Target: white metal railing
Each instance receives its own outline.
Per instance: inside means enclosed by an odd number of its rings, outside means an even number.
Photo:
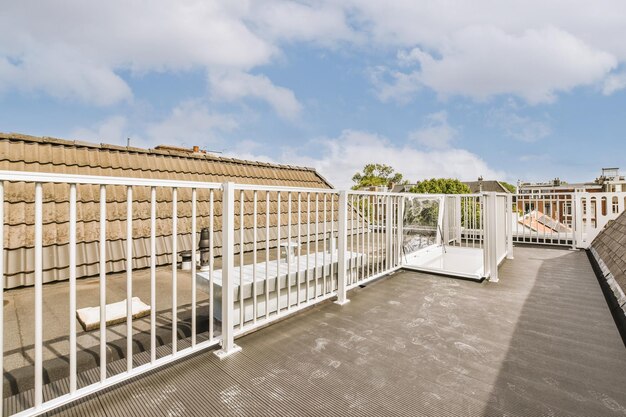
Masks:
[[[16,191],[23,184],[34,185],[33,251],[35,260],[33,274],[34,363],[32,389],[10,395],[4,402],[3,414],[31,415],[39,414],[202,349],[222,344],[217,356],[224,357],[240,350],[233,341],[238,336],[317,303],[335,297],[340,305],[348,302],[346,291],[399,269],[401,265],[404,195],[398,194],[250,185],[14,172],[0,172],[0,210],[4,210],[7,190]],[[56,226],[66,230],[69,261],[65,281],[69,314],[68,333],[60,335],[68,342],[67,354],[48,349],[44,331],[48,318],[44,316],[44,274],[55,260],[43,256],[43,248],[66,243],[44,237],[46,204],[55,199],[52,187],[60,187],[67,193],[68,221]],[[97,289],[98,330],[79,332],[76,323],[77,308],[84,307],[86,302],[78,296],[83,282],[78,266],[79,225],[85,221],[81,204],[89,197],[97,206],[97,257]],[[47,360],[59,356],[68,357],[67,384],[61,380],[43,380]],[[202,271],[197,268],[198,234],[201,228],[209,229],[209,267]],[[148,285],[137,272],[137,240],[148,241]],[[183,301],[186,290],[179,267],[179,257],[188,249],[191,259],[189,304]],[[134,320],[132,298],[139,290],[149,299],[149,316]],[[125,307],[125,320],[120,324],[109,323],[107,307],[121,298]],[[124,239],[109,253],[112,243],[107,234],[113,221],[124,221]],[[79,362],[78,357],[86,349],[98,358],[97,368]],[[0,282],[5,282],[5,254],[11,247],[0,247]],[[149,345],[138,349],[136,326],[149,335]],[[106,283],[113,278],[123,279],[122,291],[112,293]],[[117,358],[112,357],[111,344],[120,341],[126,351]],[[2,237],[6,231],[4,212],[0,211]],[[87,348],[81,343],[85,337],[98,342]],[[123,262],[126,267],[114,270],[110,261]],[[166,243],[159,245],[162,232],[168,234]],[[198,330],[199,320],[205,321],[203,333]],[[0,319],[1,335],[5,333],[5,323]],[[168,251],[166,261],[162,259],[164,249]],[[147,217],[149,228],[141,227]],[[199,308],[209,311],[199,316]],[[189,326],[188,334],[180,329]]]
[[[514,241],[520,243],[527,243],[570,246],[574,248],[588,248],[593,240],[609,221],[614,219],[622,213],[626,206],[626,193],[622,192],[597,193],[583,192],[546,192],[542,193],[530,193],[513,195],[513,207],[512,232]]]
[[[339,304],[347,302],[347,291],[391,272],[399,267],[401,196],[384,193],[368,193],[322,189],[275,187],[254,185],[226,184],[224,198],[224,213],[230,213],[234,225],[223,226],[228,230],[224,240],[224,259],[221,292],[227,295],[222,304],[224,345],[220,355],[225,356],[238,350],[234,342],[235,337],[317,303],[336,297]],[[275,220],[271,223],[267,214],[275,210]],[[233,220],[238,213],[238,221]]]
[[[533,194],[519,194],[513,195],[513,207],[512,232],[514,241],[520,243],[527,243],[556,245],[575,246],[575,237],[574,233],[576,212],[574,193],[537,193]]]
[[[15,172],[0,172],[0,235],[5,236],[4,212],[6,191],[23,183],[34,184],[34,294],[33,311],[34,331],[33,354],[34,358],[32,392],[16,394],[11,411],[21,415],[39,414],[73,400],[197,351],[217,344],[222,337],[213,330],[212,307],[208,319],[210,323],[208,332],[200,342],[196,330],[198,317],[195,279],[192,280],[190,314],[191,337],[180,337],[181,322],[177,312],[182,308],[178,299],[177,261],[179,253],[178,215],[182,205],[191,206],[191,236],[197,236],[197,196],[199,192],[208,195],[211,224],[207,226],[213,229],[214,194],[221,193],[222,185],[210,183],[67,175]],[[62,391],[57,381],[49,381],[55,388],[44,390],[44,330],[48,318],[43,315],[44,292],[43,273],[51,260],[43,257],[44,235],[44,190],[52,184],[63,184],[67,186],[69,217],[67,224],[69,265],[67,283],[69,318],[67,339],[69,344],[67,359],[69,363],[67,377],[67,391],[55,397],[51,393]],[[77,237],[78,203],[81,197],[77,189],[88,185],[98,189],[99,211],[98,215],[99,229],[98,245],[99,285],[98,377],[90,380],[87,370],[77,364],[79,348],[76,320],[76,309],[81,300],[77,298]],[[109,353],[108,344],[116,332],[107,323],[107,300],[108,257],[107,226],[107,189],[126,188],[126,225],[125,260],[125,326],[126,349],[123,367],[108,360]],[[133,262],[133,193],[147,189],[150,196],[149,231],[150,259],[149,290],[150,298],[149,333],[149,357],[142,364],[134,354],[140,353],[134,347],[132,296],[134,287]],[[157,311],[157,262],[156,258],[157,222],[157,190],[171,193],[171,255],[171,311]],[[171,335],[170,352],[165,352],[157,340],[157,320],[162,320],[170,315]],[[0,259],[1,283],[5,282],[4,252],[10,248],[1,247],[3,255]],[[191,198],[182,203],[180,197],[182,191]],[[196,245],[190,247],[192,259],[196,258]],[[192,261],[192,277],[196,274],[196,263]],[[4,321],[0,320],[2,332],[4,336]],[[4,363],[4,357],[0,355],[0,363]],[[185,339],[184,347],[178,343]],[[211,265],[214,250],[211,250]],[[1,246],[5,239],[0,239]]]
[[[579,192],[574,194],[574,209],[577,214],[573,223],[575,246],[581,248],[588,248],[594,239],[609,221],[616,219],[626,208],[626,192],[602,193]]]
[[[422,195],[237,184],[68,175],[21,172],[0,172],[0,235],[4,236],[14,225],[6,212],[21,183],[30,185],[19,192],[33,192],[23,200],[33,201],[32,229],[33,283],[33,390],[14,394],[11,411],[23,416],[41,413],[202,349],[222,344],[216,354],[222,358],[239,351],[234,338],[330,298],[345,305],[348,291],[406,266],[407,244],[417,250],[432,247],[453,247],[482,257],[482,276],[498,281],[498,266],[506,257],[511,258],[513,242],[548,243],[586,247],[605,224],[625,210],[624,193],[555,193],[547,195],[512,195],[493,193],[465,195]],[[66,280],[68,299],[67,354],[51,352],[43,335],[47,318],[44,314],[45,275],[54,260],[43,252],[46,248],[67,243],[68,264]],[[82,207],[88,203],[96,208],[88,221],[97,222],[96,257],[98,282],[97,307],[99,314],[98,330],[78,332],[75,312],[87,302],[77,296],[87,274],[79,266],[78,248],[86,238],[78,235],[86,216]],[[58,199],[50,185],[67,193],[68,216],[59,224],[67,233],[46,234],[48,203]],[[68,357],[67,384],[56,381],[44,381],[44,362],[59,355]],[[11,251],[11,239],[0,239],[0,276],[4,291]],[[118,299],[125,302],[125,320],[121,325],[107,322],[107,306]],[[147,319],[133,319],[132,297],[141,292],[150,304]],[[98,358],[97,368],[78,363],[79,349],[88,350]],[[125,224],[115,247],[108,236],[113,221]],[[111,292],[106,282],[114,277],[123,280],[123,291]],[[112,357],[109,344],[121,341],[124,353],[118,358]],[[181,272],[177,264],[184,254],[191,259],[190,272]],[[146,244],[149,261],[140,265],[140,241]],[[208,245],[199,253],[198,235],[206,232]],[[0,346],[4,346],[5,321],[0,311]],[[145,347],[138,348],[138,331],[149,336]],[[98,343],[84,348],[81,340],[87,336]],[[67,242],[50,239],[49,235],[67,236]],[[146,266],[147,282],[136,270]],[[4,363],[4,349],[0,349],[0,363]],[[202,269],[196,265],[200,254]]]

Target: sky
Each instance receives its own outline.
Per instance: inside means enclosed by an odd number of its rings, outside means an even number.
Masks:
[[[139,0],[106,2],[29,0],[1,4],[0,13],[0,131],[114,144],[150,147],[162,144],[190,147],[196,145],[226,156],[314,167],[338,188],[351,186],[351,177],[367,163],[389,164],[411,181],[434,177],[539,181],[559,177],[570,182],[593,180],[603,167],[626,167],[626,4],[623,0],[497,0],[399,0],[239,1]]]

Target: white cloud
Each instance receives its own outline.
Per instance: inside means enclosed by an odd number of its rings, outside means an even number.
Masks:
[[[264,156],[257,157],[255,151],[242,154],[233,151],[232,156],[244,156],[248,159],[255,159],[313,167],[338,188],[347,188],[353,185],[350,178],[368,163],[384,163],[393,167],[407,179],[414,181],[434,177],[451,177],[470,181],[481,175],[487,178],[504,178],[504,173],[492,169],[480,158],[467,150],[450,148],[441,150],[422,151],[408,144],[396,145],[383,136],[363,131],[345,130],[339,137],[330,139],[320,139],[308,144],[309,148],[315,147],[319,152],[318,156],[305,155],[301,149],[284,149],[278,157],[272,159]]]
[[[272,106],[278,114],[287,119],[295,119],[299,114],[302,107],[292,91],[286,88],[274,85],[269,78],[263,75],[253,75],[241,72],[229,72],[220,74],[211,74],[209,77],[211,88],[211,93],[214,98],[233,101],[248,97],[264,100]]]
[[[557,94],[583,85],[604,84],[603,93],[609,94],[621,88],[623,77],[613,71],[626,60],[626,3],[622,0],[555,0],[501,1],[483,0],[419,1],[339,0],[305,1],[251,1],[143,0],[129,2],[114,0],[95,4],[73,0],[63,3],[44,1],[6,2],[0,15],[0,25],[7,36],[0,37],[0,90],[43,92],[62,99],[74,99],[98,105],[107,105],[132,98],[132,91],[119,74],[140,75],[147,72],[201,70],[219,78],[221,74],[244,74],[255,80],[248,94],[234,94],[239,98],[253,95],[263,98],[289,118],[299,110],[294,93],[249,73],[283,58],[283,45],[304,42],[335,50],[343,46],[361,53],[364,48],[382,57],[393,51],[400,51],[401,66],[413,61],[414,70],[387,70],[391,82],[378,84],[381,99],[407,101],[423,87],[431,88],[443,96],[459,94],[481,99],[500,94],[515,94],[533,103],[553,100]],[[382,59],[371,64],[389,67],[390,63]]]
[[[201,146],[222,145],[218,132],[231,131],[237,127],[237,123],[232,116],[213,112],[203,101],[191,100],[182,103],[173,109],[167,118],[159,122],[151,124],[145,129],[146,138],[153,144],[178,144],[182,146],[191,147],[195,145]]]
[[[110,105],[123,100],[128,100],[132,98],[132,92],[126,82],[106,66],[84,62],[71,52],[53,48],[39,53],[26,53],[17,60],[9,60],[0,56],[0,91],[13,89],[28,92],[44,91],[54,97],[61,99],[73,98],[83,102],[99,105]]]
[[[125,116],[116,115],[108,118],[90,127],[78,127],[72,130],[69,137],[79,140],[91,141],[97,143],[103,143],[125,145],[126,143],[126,139],[131,136],[128,131],[128,122]],[[132,146],[139,146],[133,142]]]
[[[603,86],[602,91],[604,95],[610,95],[622,89],[626,88],[626,70],[618,73],[613,74],[606,78]]]
[[[348,25],[345,12],[339,4],[334,5],[328,2],[313,2],[309,5],[304,2],[274,1],[265,1],[255,10],[254,23],[264,35],[278,42],[283,41],[289,42],[302,41],[312,42],[324,46],[333,47],[336,41],[349,41],[358,42],[364,40]]]
[[[510,102],[502,108],[494,108],[487,112],[487,125],[496,127],[504,132],[505,136],[524,142],[535,142],[547,137],[552,133],[552,129],[548,121],[539,120],[526,116],[521,115],[516,112],[514,103]]]
[[[407,91],[417,88],[409,83],[403,89],[400,83],[407,77],[419,86],[426,86],[438,92],[441,96],[462,95],[481,100],[502,94],[513,94],[523,98],[530,103],[550,102],[554,100],[556,93],[570,90],[581,85],[589,85],[602,81],[618,63],[613,55],[593,48],[574,36],[562,30],[551,27],[540,30],[527,30],[519,35],[511,35],[498,28],[490,26],[473,26],[452,34],[438,52],[442,56],[438,57],[417,47],[399,54],[399,62],[404,65],[412,61],[420,67],[401,77],[397,75],[393,84],[400,99],[405,99]]]
[[[411,132],[409,135],[409,139],[430,149],[444,149],[449,147],[451,141],[457,137],[458,131],[453,127],[448,124],[447,115],[447,111],[441,111],[427,115],[427,123],[421,128]]]
[[[412,100],[417,92],[423,89],[419,77],[419,73],[415,72],[405,73],[401,71],[393,71],[383,65],[369,70],[369,78],[375,88],[377,97],[383,102],[395,101],[401,104],[406,104]]]
[[[77,127],[70,132],[69,137],[90,141],[121,145],[126,146],[127,138],[131,138],[131,146],[147,148],[152,148],[160,144],[188,147],[190,148],[197,145],[203,148],[221,148],[224,144],[224,140],[219,136],[223,132],[229,132],[239,127],[236,121],[231,115],[217,113],[211,110],[205,101],[199,100],[188,100],[173,108],[166,117],[156,122],[145,120],[137,121],[132,127],[125,116],[118,115],[110,117],[89,127]]]
[[[14,2],[3,5],[0,24],[7,36],[0,37],[0,91],[14,90],[43,92],[62,99],[75,99],[97,105],[107,105],[131,98],[132,94],[129,87],[119,75],[123,70],[137,76],[147,72],[184,71],[201,68],[210,73],[234,72],[242,74],[256,67],[268,64],[281,55],[280,44],[287,42],[312,42],[331,47],[336,41],[357,39],[348,24],[342,7],[326,3],[316,5],[289,1],[250,2],[246,0],[220,1],[183,0],[179,1],[158,0],[152,1],[143,0],[130,2],[115,0],[93,4],[74,0],[60,4],[52,1],[28,2]],[[271,104],[289,117],[298,110],[291,93],[279,87],[273,88],[266,78],[256,78],[256,95],[270,96]]]

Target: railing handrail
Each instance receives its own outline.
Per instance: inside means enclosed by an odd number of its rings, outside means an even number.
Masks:
[[[17,171],[10,171],[0,170],[0,181],[21,182],[46,183],[58,183],[100,185],[125,186],[136,186],[159,187],[211,189],[221,189],[224,184],[221,183],[158,179],[148,179],[133,177],[121,177],[86,175],[81,175],[39,172]]]

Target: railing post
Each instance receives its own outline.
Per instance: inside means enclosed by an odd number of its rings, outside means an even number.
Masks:
[[[512,228],[513,220],[513,198],[512,194],[507,194],[506,199],[506,226],[507,248],[507,259],[514,259],[513,250],[513,232]]]
[[[582,243],[583,220],[582,217],[583,213],[582,206],[582,202],[581,195],[577,192],[573,193],[572,212],[572,226],[573,230],[572,245],[572,249],[577,249]]]
[[[439,205],[437,225],[436,236],[436,244],[438,245],[447,244],[444,237],[443,232],[446,206],[445,201],[445,196],[441,196],[439,200]]]
[[[0,305],[4,306],[4,185],[4,181],[0,180]],[[4,307],[0,311],[0,364],[4,365]],[[0,407],[0,417],[4,416],[3,407]]]
[[[487,260],[489,267],[489,278],[490,282],[499,282],[498,273],[497,246],[497,215],[496,192],[484,193],[485,201],[485,225],[487,229],[485,234],[486,236],[484,250],[487,251]]]
[[[234,271],[235,219],[234,215],[235,209],[235,204],[234,183],[228,182],[223,184],[222,211],[222,216],[223,220],[222,225],[222,336],[221,349],[215,352],[216,356],[223,359],[241,350],[234,342]]]
[[[461,245],[462,243],[462,196],[455,196],[455,224],[456,230],[455,235],[455,239],[458,239],[458,244]]]
[[[386,200],[385,214],[386,236],[386,268],[387,270],[391,269],[392,255],[392,231],[392,197],[387,195]]]
[[[398,212],[397,226],[398,256],[398,266],[403,265],[404,261],[404,256],[403,258],[404,250],[403,239],[404,231],[403,233],[404,211],[404,207],[405,197],[401,196],[397,198]]]
[[[338,254],[337,258],[338,262],[337,269],[338,275],[337,296],[336,304],[343,305],[349,302],[347,298],[347,264],[346,260],[347,244],[347,228],[348,200],[347,191],[340,191],[339,195],[338,220],[338,239],[337,250]]]

